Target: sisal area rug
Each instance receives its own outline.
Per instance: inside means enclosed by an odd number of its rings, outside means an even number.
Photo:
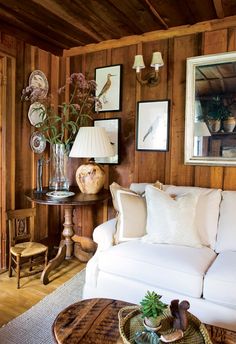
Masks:
[[[27,311],[0,328],[0,344],[54,344],[55,342],[52,335],[51,325],[60,311],[71,304],[81,300],[83,287],[85,278],[85,270],[83,270],[43,299]]]

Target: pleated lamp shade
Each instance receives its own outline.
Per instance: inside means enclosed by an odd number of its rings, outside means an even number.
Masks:
[[[79,130],[69,155],[70,157],[81,158],[101,158],[113,156],[115,154],[113,148],[111,144],[108,136],[104,128],[100,127],[81,127]],[[79,167],[76,172],[76,181],[82,193],[91,194],[96,194],[103,188],[105,181],[105,172],[103,168],[99,165],[91,161],[87,163],[80,166]]]
[[[86,158],[98,158],[109,157],[114,155],[114,151],[107,134],[104,128],[100,127],[81,127],[78,132],[70,153],[69,157]]]

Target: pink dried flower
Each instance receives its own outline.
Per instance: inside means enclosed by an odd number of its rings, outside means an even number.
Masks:
[[[34,102],[38,101],[46,106],[46,114],[45,112],[41,115],[44,120],[38,130],[44,133],[46,140],[52,143],[67,143],[65,144],[72,143],[80,126],[87,125],[90,120],[91,122],[95,107],[97,110],[102,108],[101,102],[95,95],[95,91],[97,86],[95,80],[86,80],[85,76],[81,73],[72,73],[70,77],[67,80],[67,85],[70,89],[71,92],[69,101],[60,103],[56,112],[49,95],[46,99],[43,99],[42,89],[31,86],[27,86],[22,92],[21,100]],[[59,88],[58,93],[61,95],[66,89],[66,85]]]

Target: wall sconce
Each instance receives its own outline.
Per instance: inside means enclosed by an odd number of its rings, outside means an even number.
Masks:
[[[152,56],[152,60],[150,66],[155,68],[155,72],[150,72],[146,74],[143,80],[142,81],[141,74],[141,69],[145,69],[145,66],[142,55],[136,55],[134,60],[133,69],[136,69],[136,77],[138,81],[141,85],[147,85],[150,87],[156,86],[159,82],[159,75],[158,77],[159,71],[159,67],[163,66],[164,64],[161,53],[159,52],[154,52]]]

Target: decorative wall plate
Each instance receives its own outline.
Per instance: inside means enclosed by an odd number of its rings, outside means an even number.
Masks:
[[[35,70],[30,74],[29,81],[29,86],[32,86],[36,88],[40,88],[41,90],[42,91],[40,96],[39,97],[40,99],[44,99],[47,95],[49,87],[48,82],[48,81],[45,74],[41,71],[39,70]]]
[[[46,146],[46,141],[45,137],[42,133],[35,131],[37,132],[33,132],[30,139],[30,146],[33,152],[39,154],[40,154],[45,150]]]
[[[46,195],[50,197],[57,198],[64,198],[69,197],[75,195],[75,193],[74,192],[66,191],[50,191],[52,192],[47,192]]]
[[[37,127],[41,126],[39,125],[46,117],[46,110],[44,105],[38,102],[34,102],[34,103],[30,105],[28,112],[28,117],[31,124],[32,125],[36,127]]]

